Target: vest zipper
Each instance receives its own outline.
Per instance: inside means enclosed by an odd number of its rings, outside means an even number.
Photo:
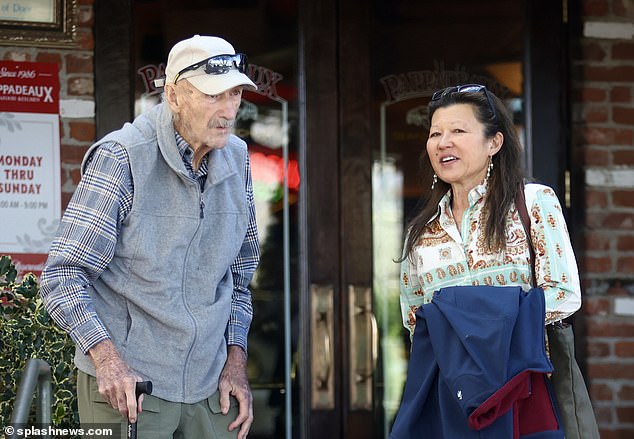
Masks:
[[[201,192],[200,197],[200,218],[203,219],[204,217],[204,206],[205,206],[203,198],[203,194]]]

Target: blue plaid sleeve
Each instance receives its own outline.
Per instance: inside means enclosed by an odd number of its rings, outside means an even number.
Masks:
[[[245,172],[246,176],[246,193],[248,205],[249,222],[246,234],[240,252],[231,266],[234,286],[232,297],[230,318],[227,328],[227,345],[238,345],[247,351],[247,338],[252,319],[253,313],[251,293],[248,287],[259,262],[259,246],[254,198],[253,193],[250,163],[247,155]]]
[[[131,209],[133,192],[132,181],[127,153],[119,144],[107,143],[95,148],[88,160],[77,188],[64,213],[56,239],[52,243],[47,262],[40,279],[40,294],[49,313],[59,326],[65,330],[84,353],[99,342],[109,338],[108,332],[98,317],[86,288],[100,275],[112,259],[121,222]]]

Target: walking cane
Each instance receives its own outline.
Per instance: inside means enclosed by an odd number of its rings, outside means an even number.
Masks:
[[[138,404],[139,395],[146,394],[150,395],[152,392],[152,381],[145,381],[141,382],[136,382],[135,395]],[[128,422],[128,430],[127,439],[137,439],[137,424],[135,421],[134,423]]]

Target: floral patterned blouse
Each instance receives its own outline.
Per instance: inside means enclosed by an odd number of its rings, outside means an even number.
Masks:
[[[519,285],[525,290],[531,289],[531,278],[530,253],[521,219],[515,206],[507,213],[507,248],[501,252],[489,252],[484,248],[481,218],[486,190],[486,183],[473,188],[469,194],[469,206],[464,213],[460,232],[452,216],[450,205],[451,196],[449,191],[439,204],[438,214],[430,220],[408,258],[401,263],[401,307],[404,325],[413,336],[415,324],[415,313],[419,306],[431,302],[434,292],[444,287],[462,285]],[[551,188],[538,184],[526,184],[525,189],[526,202],[531,222],[531,232],[535,250],[537,284],[544,289],[546,310],[546,324],[566,318],[581,307],[581,293],[577,265],[559,200]]]

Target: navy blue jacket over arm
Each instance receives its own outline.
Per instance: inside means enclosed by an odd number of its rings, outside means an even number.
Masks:
[[[564,439],[547,375],[553,369],[545,351],[544,318],[545,307],[543,290],[535,288],[525,293],[520,287],[460,286],[441,289],[434,296],[432,302],[419,308],[403,399],[392,430],[391,439],[429,438],[438,439],[500,438],[547,439]]]

